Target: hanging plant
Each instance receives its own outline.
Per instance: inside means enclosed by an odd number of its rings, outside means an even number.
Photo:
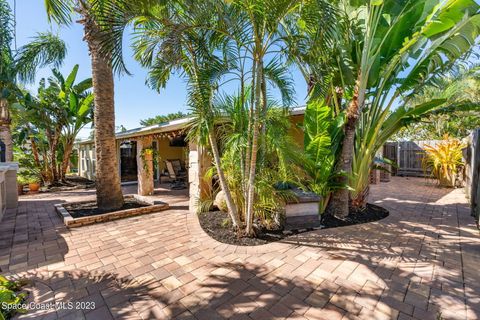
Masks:
[[[150,169],[148,165],[148,161],[152,161],[153,163],[153,167],[158,166],[159,158],[160,158],[157,150],[151,146],[143,148],[140,154],[140,158],[141,158],[143,163],[143,167],[147,174],[151,173],[150,172]]]

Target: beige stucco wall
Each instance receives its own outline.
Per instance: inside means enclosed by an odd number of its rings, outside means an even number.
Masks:
[[[164,160],[175,159],[180,159],[183,165],[188,165],[185,163],[186,159],[186,154],[188,151],[188,147],[172,147],[169,145],[169,141],[167,137],[162,137],[157,140],[158,142],[158,153],[160,157],[159,161],[159,167],[161,172],[163,172],[165,168]]]
[[[164,172],[165,168],[165,164],[164,161],[168,159],[180,159],[185,166],[188,166],[188,147],[171,147],[168,137],[161,137],[156,139],[158,147],[158,153],[160,158],[158,162],[160,172]],[[86,143],[78,145],[79,153],[79,166],[78,171],[80,176],[93,180],[95,179],[95,171],[94,167],[95,161],[95,152],[93,143]],[[303,147],[303,142],[304,140],[302,127],[304,116],[302,115],[291,116],[291,123],[290,134],[301,149]],[[120,145],[117,142],[117,151]],[[118,152],[116,156],[120,156]],[[135,138],[130,139],[135,141]]]
[[[291,116],[291,126],[289,132],[291,136],[292,136],[299,147],[303,149],[304,143],[304,136],[303,129],[302,131],[301,127],[303,124],[304,116],[302,115],[293,115],[295,116]]]

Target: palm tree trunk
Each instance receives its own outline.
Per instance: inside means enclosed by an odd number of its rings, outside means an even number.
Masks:
[[[96,163],[96,183],[97,205],[100,209],[109,210],[120,209],[123,205],[123,196],[121,188],[118,166],[117,152],[115,134],[114,84],[112,67],[107,58],[102,55],[99,51],[99,47],[98,34],[101,32],[95,22],[84,12],[84,25],[85,39],[88,45],[91,57],[92,69],[92,77],[94,97],[94,119]]]
[[[9,105],[7,99],[2,98],[0,101],[0,139],[5,145],[5,162],[9,162],[13,161],[13,145],[11,131],[10,126],[11,122],[9,110]]]
[[[238,212],[237,207],[232,198],[231,193],[222,168],[220,164],[220,154],[218,149],[218,145],[216,139],[212,130],[209,130],[209,140],[212,150],[214,158],[215,166],[217,170],[219,181],[221,188],[225,194],[225,199],[230,217],[231,215],[232,222],[235,228],[241,229],[242,225]]]
[[[345,127],[345,135],[337,165],[337,170],[345,173],[345,176],[340,177],[339,182],[344,185],[347,185],[349,181],[349,177],[352,172],[352,165],[354,153],[355,134],[356,126],[359,116],[359,112],[361,107],[359,103],[359,79],[357,81],[352,99],[347,109],[347,119]],[[345,188],[342,188],[337,190],[333,193],[329,207],[329,213],[341,219],[347,217],[349,213],[349,190]]]
[[[253,125],[252,123],[253,130],[251,152],[249,168],[247,200],[246,198],[247,205],[246,208],[246,228],[245,232],[247,236],[254,236],[253,226],[254,212],[255,182],[256,168],[260,130],[259,115],[262,104],[261,96],[262,94],[262,76],[263,66],[260,60],[256,68],[255,93],[255,108],[253,118]]]
[[[255,93],[251,92],[250,103],[250,107],[248,111],[248,115],[247,119],[248,123],[247,128],[247,141],[245,151],[245,164],[244,181],[242,181],[244,188],[243,187],[244,193],[244,214],[246,215],[248,208],[248,181],[247,177],[249,177],[250,173],[251,154],[252,130],[255,101]],[[255,83],[255,76],[253,76],[252,83],[252,91],[256,88]],[[255,75],[256,73],[256,64],[253,64],[252,70],[252,74]]]
[[[368,184],[363,191],[358,194],[352,199],[349,205],[353,213],[354,212],[360,212],[366,209],[368,197],[369,195],[370,187]]]

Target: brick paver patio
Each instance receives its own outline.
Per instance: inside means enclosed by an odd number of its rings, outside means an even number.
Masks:
[[[64,227],[52,208],[55,203],[85,199],[90,193],[73,192],[23,197],[17,212],[9,212],[0,225],[0,273],[31,279],[31,300],[40,303],[76,303],[47,310],[32,310],[21,318],[120,319],[172,318],[177,319],[396,319],[478,319],[480,315],[480,238],[461,190],[440,189],[429,185],[422,179],[395,178],[391,182],[372,186],[372,200],[389,209],[390,217],[376,223],[306,233],[281,242],[255,247],[239,247],[222,244],[211,239],[200,228],[195,216],[188,214],[186,197],[179,195],[168,198],[173,208],[164,212],[69,230]],[[92,304],[79,302],[95,302],[95,309],[87,310]]]

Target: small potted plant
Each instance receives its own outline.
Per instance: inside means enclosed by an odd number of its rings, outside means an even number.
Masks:
[[[32,192],[38,192],[40,188],[40,183],[38,178],[34,176],[32,176],[28,178],[27,181],[29,189]]]

